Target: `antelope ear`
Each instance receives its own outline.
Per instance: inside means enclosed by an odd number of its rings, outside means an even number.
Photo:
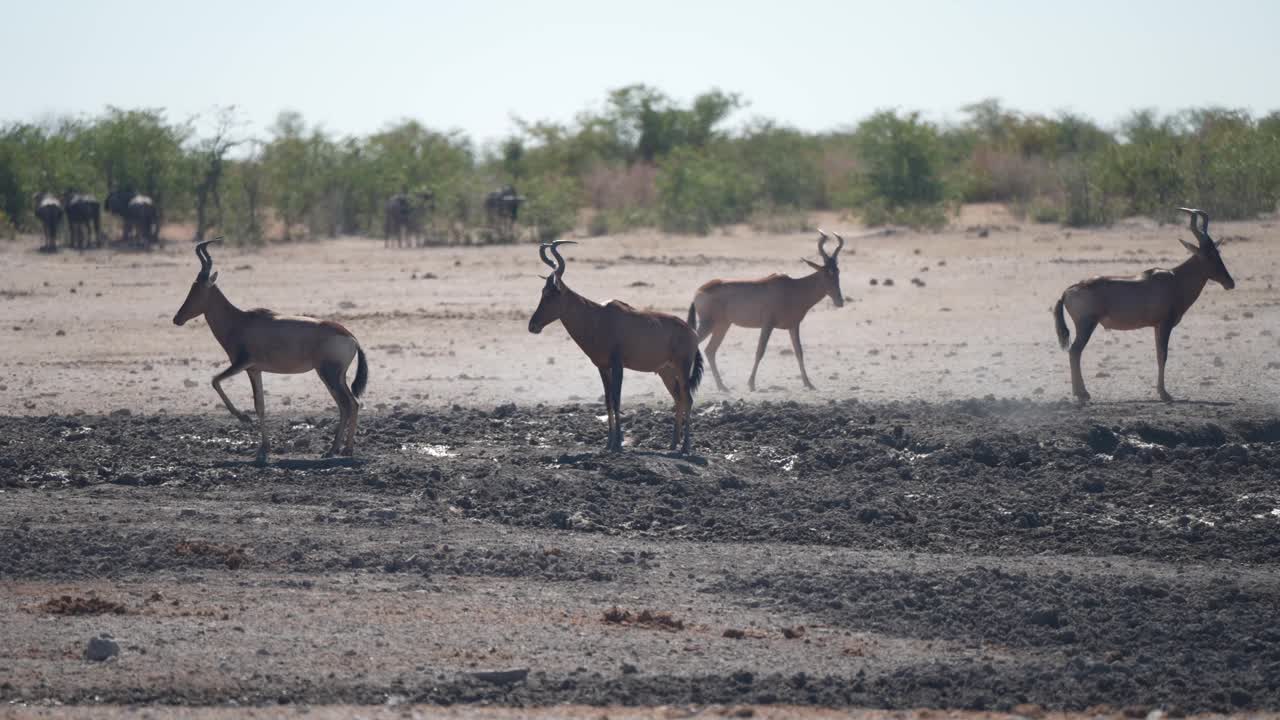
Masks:
[[[806,259],[802,258],[802,261],[808,265],[815,270],[820,271],[824,270],[824,266],[815,263]]]
[[[214,271],[209,277],[207,281],[208,286],[212,286],[216,282],[218,275],[218,271]]]
[[[1189,251],[1194,254],[1199,254],[1201,250],[1198,245],[1193,244],[1181,239],[1179,240],[1181,244]]]
[[[559,274],[553,273],[554,283],[557,289],[562,290],[563,288],[562,279]]]

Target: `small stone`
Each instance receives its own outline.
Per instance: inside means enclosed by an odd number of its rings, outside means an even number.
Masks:
[[[89,661],[102,662],[118,655],[120,650],[119,645],[108,635],[104,634],[89,640],[84,653],[84,658]]]
[[[66,334],[65,330],[60,329],[55,332],[55,336],[62,337],[66,335]]]

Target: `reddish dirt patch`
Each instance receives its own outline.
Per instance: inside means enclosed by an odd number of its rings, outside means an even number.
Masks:
[[[676,631],[685,630],[685,623],[668,612],[656,612],[646,609],[640,611],[636,613],[614,606],[603,613],[603,619],[606,623],[653,629]]]
[[[87,598],[63,595],[40,604],[36,609],[47,614],[58,615],[90,615],[113,614],[123,615],[129,612],[125,605],[100,598]]]

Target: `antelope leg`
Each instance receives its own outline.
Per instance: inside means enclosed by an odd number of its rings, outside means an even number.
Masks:
[[[759,364],[764,354],[773,328],[769,325],[764,325],[761,330],[752,371],[749,380],[749,388],[752,392],[756,389],[755,384],[755,380]]]

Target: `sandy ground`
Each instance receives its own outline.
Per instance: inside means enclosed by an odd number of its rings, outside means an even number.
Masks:
[[[824,299],[801,326],[807,363],[818,392],[803,391],[786,333],[775,333],[751,398],[768,399],[944,400],[988,395],[1054,400],[1070,396],[1066,354],[1058,349],[1049,308],[1068,284],[1095,274],[1129,274],[1182,261],[1185,228],[1135,221],[1104,230],[1071,231],[1049,226],[1021,225],[989,208],[971,208],[958,227],[993,227],[985,239],[962,229],[851,241],[842,258],[842,290],[849,300],[840,310]],[[379,240],[349,238],[334,242],[277,247],[261,252],[214,248],[220,287],[237,305],[338,319],[352,329],[370,355],[372,406],[563,402],[601,398],[598,376],[558,324],[535,336],[526,331],[545,269],[530,246],[385,250]],[[207,382],[227,361],[202,320],[179,328],[170,323],[199,267],[188,246],[173,243],[157,254],[106,253],[39,255],[32,241],[0,244],[0,410],[6,414],[109,411],[192,412],[212,409],[217,401]],[[1238,238],[1223,249],[1238,288],[1229,292],[1212,283],[1172,336],[1168,384],[1176,398],[1274,403],[1280,393],[1280,295],[1272,288],[1280,271],[1280,226],[1264,223],[1214,223],[1217,238]],[[807,272],[798,258],[817,256],[812,235],[763,236],[743,229],[694,239],[643,233],[585,240],[570,249],[567,283],[593,300],[616,299],[684,316],[697,287],[707,280]],[[1099,402],[1154,399],[1155,366],[1153,333],[1098,331],[1085,355],[1085,380]],[[310,410],[331,405],[328,394],[313,375],[269,377],[269,412],[283,412],[279,399]],[[734,397],[743,397],[758,333],[735,328],[720,349],[719,364]],[[658,377],[629,375],[623,402],[668,402]],[[233,399],[248,405],[249,382],[240,378],[229,384]],[[859,231],[825,216],[828,229]],[[724,398],[708,381],[703,399]]]
[[[1098,333],[1085,359],[1094,405],[1070,405],[1066,359],[1054,340],[1049,304],[1067,283],[1095,272],[1130,272],[1180,259],[1179,229],[1130,225],[1084,234],[1027,226],[972,208],[998,229],[854,241],[844,262],[845,309],[822,303],[805,323],[806,359],[819,392],[803,392],[784,335],[761,368],[761,393],[717,393],[709,379],[698,401],[693,457],[667,455],[668,411],[658,380],[631,374],[624,388],[628,449],[606,454],[597,376],[557,326],[535,337],[524,328],[539,291],[537,254],[528,247],[383,251],[380,241],[357,239],[249,253],[215,249],[224,289],[235,302],[342,319],[368,347],[373,374],[355,460],[316,460],[335,422],[316,378],[269,376],[269,428],[278,452],[266,468],[251,465],[256,434],[224,413],[206,382],[224,361],[203,323],[178,329],[169,322],[197,269],[188,253],[44,255],[0,244],[0,628],[0,717],[186,716],[225,717],[253,707],[255,716],[668,717],[826,717],[855,707],[866,717],[987,717],[987,711],[1107,715],[1280,709],[1280,414],[1276,402],[1275,230],[1264,223],[1215,225],[1238,284],[1231,294],[1211,285],[1174,336],[1169,386],[1184,402],[1156,403],[1151,333]],[[699,240],[643,235],[588,240],[572,251],[566,282],[587,295],[681,312],[701,281],[798,266],[775,258],[814,254],[809,237],[757,238],[743,231]],[[720,353],[727,382],[743,391],[755,334],[735,330]],[[101,664],[82,657],[88,639],[107,633],[120,653]],[[247,405],[248,382],[239,381],[232,397]]]

